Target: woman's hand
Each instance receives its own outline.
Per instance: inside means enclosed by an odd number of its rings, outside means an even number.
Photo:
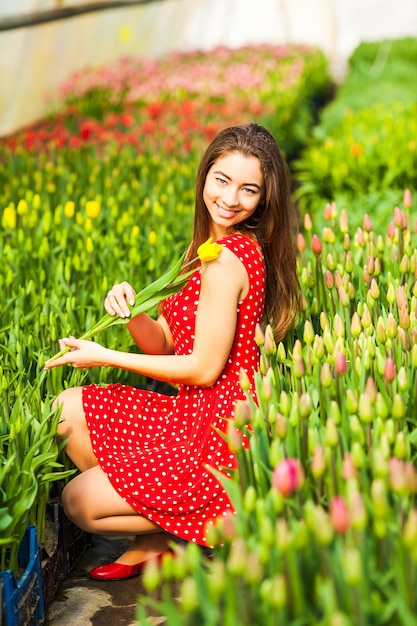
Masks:
[[[70,348],[70,350],[60,357],[45,365],[45,369],[49,369],[60,366],[69,364],[76,368],[81,369],[107,365],[108,361],[109,350],[101,345],[91,341],[77,339],[73,337],[60,339],[59,344],[61,349]]]
[[[135,300],[136,293],[132,286],[127,282],[125,281],[119,284],[115,284],[108,293],[104,301],[104,307],[108,314],[112,316],[117,315],[122,318],[130,317],[130,310],[127,304],[133,305]]]

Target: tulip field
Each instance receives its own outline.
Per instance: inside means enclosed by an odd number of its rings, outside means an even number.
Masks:
[[[195,544],[175,545],[175,555],[165,555],[160,570],[153,561],[146,566],[137,614],[138,625],[151,626],[148,609],[165,616],[167,626],[355,626],[360,625],[417,626],[417,468],[417,238],[415,181],[403,172],[395,181],[384,175],[384,212],[366,211],[349,195],[344,203],[332,199],[330,179],[343,160],[334,143],[325,154],[310,144],[313,127],[332,87],[326,61],[321,52],[302,47],[259,47],[170,56],[153,65],[129,58],[106,68],[89,69],[70,78],[62,88],[62,108],[37,125],[0,140],[1,258],[0,323],[2,411],[0,418],[0,569],[17,569],[17,550],[27,524],[36,524],[44,541],[46,503],[74,472],[55,435],[59,415],[51,412],[52,399],[64,388],[88,382],[123,382],[143,387],[154,384],[131,373],[107,368],[79,371],[68,367],[44,371],[43,364],[59,350],[58,337],[83,334],[98,324],[100,343],[126,351],[135,350],[122,324],[109,326],[102,320],[104,296],[113,284],[128,279],[138,292],[167,272],[186,250],[192,231],[195,174],[202,151],[219,129],[231,124],[255,121],[270,128],[295,171],[299,171],[300,229],[297,240],[299,278],[303,294],[303,308],[295,330],[276,346],[270,327],[258,328],[255,339],[260,349],[259,369],[255,375],[257,402],[243,372],[240,380],[246,399],[237,403],[227,429],[228,442],[237,455],[238,469],[229,479],[220,475],[238,514],[224,517],[208,529],[214,557],[209,561]],[[321,206],[309,211],[309,196],[322,177],[320,167],[327,171],[320,193]],[[366,123],[361,128],[361,146],[367,146]],[[404,137],[402,124],[390,128]],[[407,164],[415,155],[410,147]]]

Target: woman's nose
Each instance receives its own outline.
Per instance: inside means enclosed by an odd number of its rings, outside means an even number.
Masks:
[[[227,206],[234,206],[239,203],[238,202],[238,195],[237,190],[236,188],[232,186],[228,186],[224,191],[223,196],[223,200]]]

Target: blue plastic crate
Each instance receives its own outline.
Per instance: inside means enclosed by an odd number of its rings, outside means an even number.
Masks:
[[[42,586],[42,579],[39,549],[36,526],[28,526],[23,539],[19,548],[19,564],[25,570],[17,582],[11,569],[0,573],[0,579],[3,583],[2,596],[2,618],[1,623],[5,626],[38,626],[44,622],[45,616]]]

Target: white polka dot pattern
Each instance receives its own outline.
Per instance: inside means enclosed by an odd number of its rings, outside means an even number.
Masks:
[[[83,390],[83,402],[94,452],[100,464],[114,487],[134,509],[174,535],[207,546],[206,531],[208,525],[214,523],[217,517],[234,510],[226,492],[207,467],[223,468],[224,473],[236,466],[235,457],[224,440],[215,430],[225,431],[227,417],[231,417],[236,400],[244,397],[239,384],[240,367],[246,370],[251,381],[258,366],[259,353],[254,337],[256,323],[261,320],[264,303],[265,269],[261,247],[250,239],[240,234],[233,234],[218,241],[235,253],[248,271],[250,285],[248,296],[238,305],[236,334],[229,358],[217,382],[211,387],[180,385],[177,396],[168,396],[119,384],[85,386]],[[175,354],[188,354],[193,349],[195,321],[200,290],[200,273],[198,269],[183,290],[164,301],[164,314],[173,335]]]

